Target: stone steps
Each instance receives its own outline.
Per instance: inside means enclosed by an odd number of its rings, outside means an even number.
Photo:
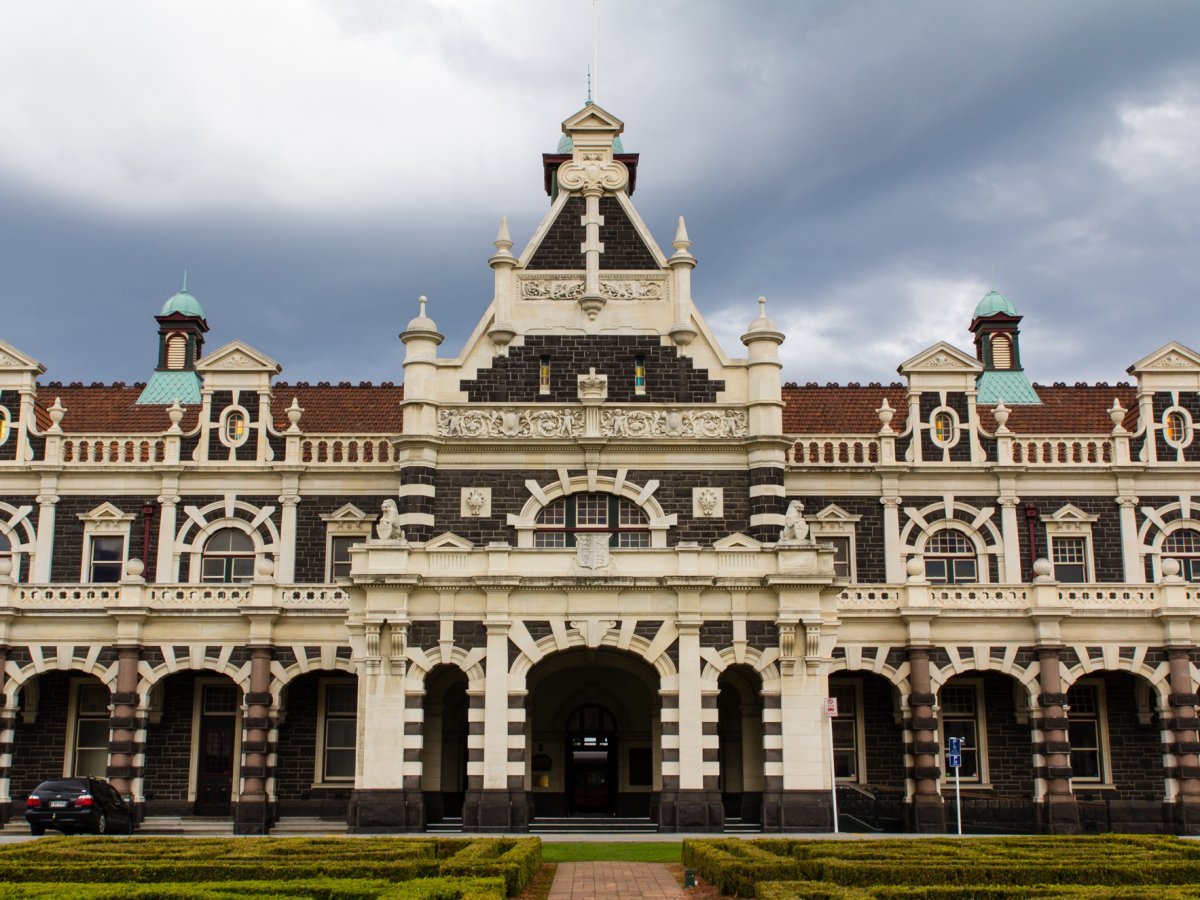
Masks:
[[[560,834],[573,833],[658,833],[658,824],[647,817],[619,817],[600,816],[596,817],[538,817],[530,823],[530,833]]]
[[[163,816],[146,816],[135,833],[146,835],[191,835],[228,836],[233,834],[233,820],[229,817]]]
[[[347,833],[348,825],[344,819],[330,819],[315,817],[294,817],[281,817],[270,829],[270,835],[275,836],[308,836],[343,835]]]
[[[440,822],[427,823],[426,832],[434,834],[454,834],[463,832],[463,822],[462,818],[445,817]]]

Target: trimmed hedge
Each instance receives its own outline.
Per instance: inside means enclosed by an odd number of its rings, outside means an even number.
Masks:
[[[431,878],[397,884],[374,880],[350,879],[322,879],[287,881],[286,887],[275,881],[258,881],[183,884],[127,885],[118,886],[72,883],[7,885],[0,889],[0,896],[22,900],[64,900],[76,898],[80,900],[188,900],[238,900],[267,897],[295,900],[504,900],[506,893],[504,879],[497,877],[487,878]]]
[[[755,897],[759,900],[871,900],[1192,900],[1200,895],[1200,885],[1157,886],[1152,889],[1141,887],[1110,887],[1057,885],[1003,886],[875,887],[867,890],[807,881],[765,882],[757,886]]]
[[[1173,900],[1174,896],[1200,896],[1191,886],[1200,884],[1200,846],[1165,836],[1001,838],[840,841],[764,839],[749,842],[736,839],[691,840],[683,842],[683,863],[696,868],[700,876],[729,895],[775,899],[796,896],[919,898],[998,897],[1150,897],[1154,900]]]

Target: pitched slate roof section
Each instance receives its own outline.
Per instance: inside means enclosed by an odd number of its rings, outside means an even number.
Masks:
[[[634,224],[615,196],[605,196],[600,199],[600,213],[604,220],[600,230],[600,240],[605,250],[598,256],[601,271],[628,270],[643,271],[660,269],[654,255],[641,238]],[[582,222],[587,207],[584,198],[572,195],[566,202],[526,266],[527,270],[584,270],[586,258],[580,249],[586,240],[586,229]]]

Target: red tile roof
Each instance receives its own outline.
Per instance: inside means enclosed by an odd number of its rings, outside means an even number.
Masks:
[[[873,434],[879,431],[880,421],[875,411],[886,396],[895,413],[890,425],[897,432],[904,430],[907,413],[907,388],[903,385],[824,385],[809,384],[801,387],[794,384],[783,388],[784,409],[783,424],[784,432],[790,434]]]
[[[286,411],[294,396],[305,411],[300,424],[305,433],[399,433],[402,429],[402,386],[361,384],[319,385],[276,383],[273,391],[272,416],[276,429],[283,430],[290,426]],[[91,385],[50,383],[39,386],[37,417],[39,428],[49,427],[50,421],[47,410],[58,396],[67,411],[62,421],[62,428],[67,433],[114,434],[163,432],[171,425],[164,405],[137,405],[144,385],[98,384]],[[186,432],[196,427],[200,405],[186,405],[181,427]]]

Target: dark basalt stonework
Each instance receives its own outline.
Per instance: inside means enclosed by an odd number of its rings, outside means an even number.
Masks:
[[[425,831],[425,820],[423,794],[418,790],[388,789],[354,790],[351,795],[348,818],[348,832],[353,833],[388,833],[421,832]]]
[[[826,791],[766,790],[762,796],[763,832],[826,832],[832,830],[832,811],[830,793]]]
[[[639,236],[633,223],[614,196],[605,196],[600,199],[600,214],[605,222],[600,227],[600,241],[604,248],[599,257],[599,268],[606,271],[625,270],[643,271],[661,269],[654,255]],[[584,270],[586,263],[581,248],[586,241],[586,227],[581,223],[586,211],[586,200],[579,195],[568,199],[528,264],[526,270]]]
[[[724,805],[720,791],[694,790],[683,790],[671,791],[663,790],[658,799],[659,830],[666,832],[722,832],[724,827]]]
[[[660,338],[653,335],[526,335],[523,345],[510,347],[508,355],[495,357],[490,368],[479,370],[475,379],[462,379],[459,384],[471,403],[577,403],[579,399],[577,376],[593,369],[608,376],[607,403],[664,403],[695,404],[716,402],[717,393],[725,389],[725,381],[710,379],[707,370],[699,369],[673,345],[664,346]],[[646,385],[644,394],[635,394],[634,369],[637,356],[645,359]],[[542,357],[550,357],[550,392],[542,395],[539,388],[539,365]]]
[[[474,832],[528,832],[530,816],[530,804],[528,796],[524,790],[469,790],[466,794],[463,813],[463,830]]]

